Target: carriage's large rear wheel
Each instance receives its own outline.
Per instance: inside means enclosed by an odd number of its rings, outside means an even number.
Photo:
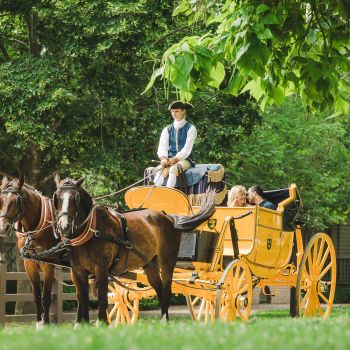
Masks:
[[[204,322],[206,324],[209,322],[215,322],[215,307],[214,300],[211,298],[192,295],[186,295],[186,300],[187,304],[192,320],[200,322]]]
[[[250,314],[252,303],[252,296],[253,292],[251,272],[247,264],[243,261],[237,260],[233,260],[226,268],[218,285],[218,288],[216,296],[215,313],[216,318],[224,321],[247,320]]]
[[[307,245],[299,268],[296,287],[297,309],[297,315],[304,318],[309,317],[314,317],[319,316],[325,318],[329,316],[333,305],[336,283],[336,256],[333,244],[331,239],[326,233],[318,233],[311,238]]]

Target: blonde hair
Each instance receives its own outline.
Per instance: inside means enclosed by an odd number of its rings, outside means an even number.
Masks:
[[[228,194],[227,206],[230,207],[234,207],[237,197],[241,195],[242,194],[246,194],[246,190],[244,186],[240,185],[237,185],[232,187]]]

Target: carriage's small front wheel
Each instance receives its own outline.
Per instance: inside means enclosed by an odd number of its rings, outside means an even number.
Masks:
[[[204,322],[206,324],[210,322],[215,322],[215,302],[214,298],[203,297],[194,295],[186,295],[186,300],[187,304],[192,320],[200,322]]]
[[[107,313],[107,317],[110,325],[116,327],[121,324],[121,325],[128,324],[133,324],[137,321],[139,313],[139,298],[133,298],[131,299],[128,291],[114,282],[109,284],[108,303],[113,305],[112,309]],[[127,285],[132,287],[137,288],[136,283],[129,284]],[[140,294],[142,291],[140,289]]]
[[[216,296],[215,313],[216,318],[225,321],[243,320],[244,321],[248,320],[251,311],[253,290],[252,285],[252,279],[250,270],[247,264],[243,261],[237,260],[232,260],[226,268],[218,284],[218,288]]]
[[[318,233],[312,237],[308,243],[301,261],[298,273],[296,287],[296,299],[297,315],[304,318],[309,317],[314,317],[318,316],[326,318],[330,315],[332,309],[334,298],[336,283],[336,256],[334,247],[331,239],[326,233]]]

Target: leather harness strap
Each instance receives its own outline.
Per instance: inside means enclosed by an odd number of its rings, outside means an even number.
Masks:
[[[50,203],[50,199],[40,194],[39,194],[41,201],[41,210],[40,219],[38,225],[32,230],[31,230],[33,238],[39,238],[46,228],[52,225],[53,220],[53,216],[50,209],[51,204]],[[18,239],[25,239],[28,232],[26,232],[24,227],[23,224],[21,224],[24,230],[25,231],[21,231],[17,230],[16,235]]]

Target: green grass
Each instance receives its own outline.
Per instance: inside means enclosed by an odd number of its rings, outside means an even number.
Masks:
[[[314,349],[325,350],[350,349],[350,307],[338,307],[333,310],[332,316],[326,320],[317,319],[303,320],[289,318],[287,311],[264,311],[253,315],[248,323],[238,323],[225,324],[218,322],[207,326],[194,323],[187,318],[177,318],[167,324],[160,324],[158,320],[152,318],[142,319],[134,326],[126,326],[113,329],[105,327],[97,329],[91,326],[86,326],[74,331],[72,325],[50,326],[37,333],[33,324],[21,326],[10,326],[0,331],[0,349],[32,349],[36,350],[49,349],[85,350],[96,349],[126,349],[130,350],[147,349],[177,349],[191,350],[198,349],[215,349],[266,350],[285,349],[297,350]]]

